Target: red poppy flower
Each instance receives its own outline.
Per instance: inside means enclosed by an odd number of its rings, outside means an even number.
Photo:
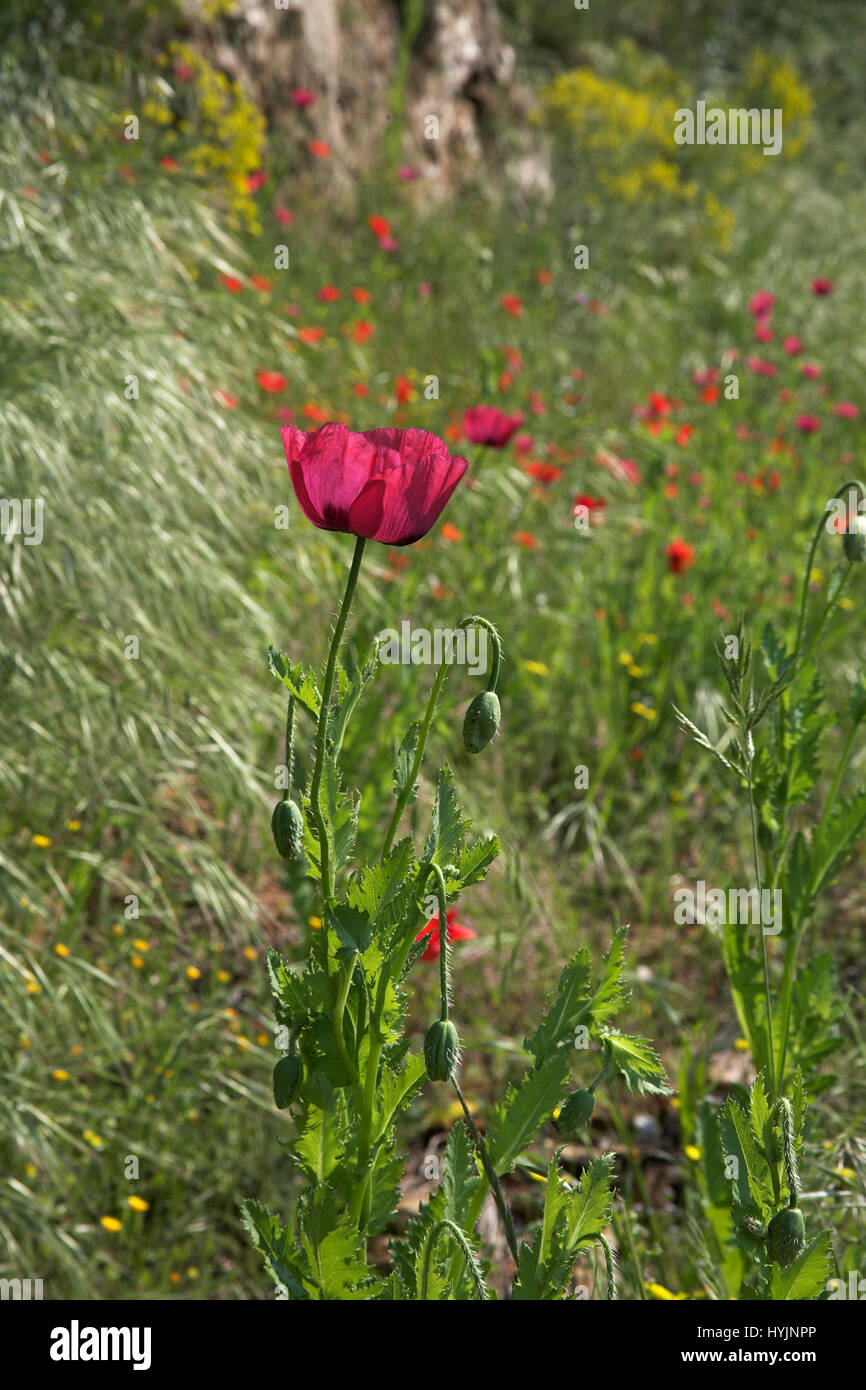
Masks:
[[[300,109],[306,108],[314,104],[316,99],[315,94],[309,90],[304,88],[296,88],[291,93],[290,98],[293,104]]]
[[[437,960],[439,956],[441,936],[438,916],[432,919],[416,935],[416,942],[429,934],[429,943],[420,958],[421,961]],[[446,909],[446,937],[448,941],[461,940],[474,938],[476,934],[472,929],[458,923],[456,908]]]
[[[212,390],[212,396],[216,404],[220,405],[227,409],[235,409],[238,404],[238,397],[219,388]]]
[[[758,291],[748,303],[748,309],[751,314],[756,317],[765,317],[771,311],[775,304],[775,296],[768,291]]]
[[[321,302],[333,302],[338,301],[341,297],[341,291],[335,286],[329,284],[324,286],[317,291],[317,299]]]
[[[521,317],[523,310],[522,301],[519,295],[513,294],[505,294],[500,297],[500,305],[507,313],[514,317]]]
[[[442,528],[441,535],[444,540],[454,543],[461,541],[463,537],[463,533],[451,522],[445,522]]]
[[[819,378],[821,374],[821,369],[819,365],[807,362],[803,364],[801,369],[802,373],[807,379],[814,380]]]
[[[605,509],[607,504],[605,500],[584,494],[576,494],[573,500],[573,514],[576,516],[582,514],[584,510],[591,518],[593,512]]]
[[[277,206],[274,210],[274,215],[277,221],[284,225],[290,225],[294,220],[292,212],[282,206]]]
[[[759,357],[749,357],[746,361],[747,368],[755,374],[771,377],[776,375],[777,369],[775,365],[767,360]]]
[[[256,274],[251,277],[250,282],[252,286],[262,293],[269,293],[274,287],[272,281],[261,275]]]
[[[526,472],[542,485],[548,485],[561,479],[563,475],[562,469],[553,464],[544,462],[532,462],[526,465]]]
[[[331,147],[328,143],[317,140],[313,140],[308,143],[308,150],[314,157],[321,158],[329,158],[332,152]]]
[[[494,406],[482,406],[467,408],[463,422],[465,435],[472,442],[503,449],[523,423],[523,416],[519,413],[511,415]]]
[[[226,275],[220,272],[219,277],[220,282],[226,290],[232,293],[239,293],[243,288],[242,281],[233,276]]]
[[[319,326],[312,326],[308,327],[303,327],[298,330],[298,337],[303,343],[313,344],[318,342],[324,337],[324,329]]]
[[[677,444],[684,447],[688,444],[695,427],[688,423],[683,423],[679,428],[675,437]]]
[[[801,433],[808,434],[817,432],[820,428],[820,422],[818,418],[811,414],[801,414],[796,417],[795,422],[796,427]]]
[[[812,280],[811,286],[813,293],[819,296],[826,296],[832,293],[834,289],[834,282],[828,278],[818,277]]]
[[[356,287],[352,289],[352,297],[356,302],[365,304],[371,302],[371,296],[369,291],[361,287]]]
[[[352,388],[354,393],[358,396],[363,398],[367,397],[369,393],[369,389],[365,383],[355,383]]]
[[[366,343],[375,331],[375,327],[371,322],[364,320],[359,320],[354,326],[351,333],[352,340],[359,344]]]
[[[799,355],[803,350],[804,345],[801,339],[795,335],[789,335],[783,342],[784,351],[788,354],[794,356]]]
[[[257,374],[257,380],[262,389],[268,393],[277,393],[286,389],[288,382],[285,376],[278,372],[261,370]]]
[[[264,171],[260,170],[252,173],[247,177],[246,182],[247,191],[253,193],[259,190],[267,180],[267,176]]]
[[[375,235],[379,238],[387,237],[391,230],[389,221],[383,217],[373,214],[368,219],[368,225]]]
[[[410,545],[426,534],[436,522],[468,466],[466,459],[450,455],[444,441],[426,430],[385,428],[355,433],[343,425],[330,422],[307,434],[292,426],[281,429],[293,486],[304,514],[320,529],[344,532],[390,545]]]
[[[176,172],[180,170],[180,165],[177,160],[170,156],[165,156],[160,159],[160,166],[171,172]]]
[[[398,402],[402,404],[407,403],[413,399],[414,395],[414,389],[410,380],[403,375],[397,377],[395,384],[395,393]]]
[[[671,574],[683,574],[686,570],[691,568],[695,561],[695,555],[694,546],[689,545],[688,541],[672,540],[665,553]]]
[[[513,539],[518,544],[528,549],[534,549],[537,544],[536,538],[534,534],[526,531],[519,531],[514,533]]]
[[[856,419],[860,416],[858,408],[854,403],[842,401],[833,405],[832,410],[833,414],[841,418]]]

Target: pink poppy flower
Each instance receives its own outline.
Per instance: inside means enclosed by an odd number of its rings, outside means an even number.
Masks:
[[[859,408],[852,402],[843,401],[833,405],[832,409],[832,413],[838,417],[849,419],[855,419],[859,418]]]
[[[292,91],[290,98],[293,104],[300,109],[303,109],[312,106],[316,100],[315,94],[310,90],[303,88],[297,88]]]
[[[775,296],[769,291],[762,290],[756,293],[751,299],[748,304],[748,309],[749,313],[758,318],[764,317],[770,313],[774,306],[776,301]]]
[[[464,415],[464,431],[467,438],[472,442],[496,448],[504,448],[523,423],[523,416],[519,413],[511,415],[494,406],[481,405],[467,409]]]
[[[833,280],[823,277],[816,277],[811,283],[811,288],[814,294],[821,297],[827,296],[833,292],[835,286]]]
[[[820,428],[820,421],[816,416],[809,414],[801,414],[796,417],[795,422],[796,427],[801,433],[810,434],[817,432]]]
[[[414,543],[433,527],[469,465],[465,459],[450,455],[443,439],[422,429],[384,428],[355,433],[342,424],[329,422],[307,433],[289,425],[281,430],[292,482],[301,509],[312,523],[322,529],[344,532],[390,545],[402,546]]]

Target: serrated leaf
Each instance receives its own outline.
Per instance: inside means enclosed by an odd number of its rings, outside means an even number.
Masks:
[[[625,1080],[628,1088],[643,1094],[667,1095],[672,1093],[664,1068],[658,1055],[650,1041],[639,1036],[627,1035],[613,1029],[603,1029],[600,1034],[604,1044],[606,1057]]]
[[[305,668],[300,664],[292,665],[286,656],[278,651],[273,645],[268,648],[268,668],[283,684],[296,701],[314,721],[318,722],[321,706],[321,696],[312,672],[309,668]]]
[[[299,1137],[293,1147],[294,1155],[303,1166],[312,1182],[321,1183],[325,1182],[337,1165],[340,1159],[346,1135],[334,1090],[327,1077],[318,1072],[308,1085],[307,1093],[313,1092],[313,1099],[305,1102]]]
[[[557,992],[549,1008],[544,1012],[541,1023],[532,1035],[525,1040],[525,1046],[534,1058],[536,1068],[541,1067],[561,1046],[567,1040],[572,1042],[575,1026],[586,1021],[587,1008],[591,987],[591,966],[588,952],[584,949],[574,955],[562,971]]]
[[[426,841],[424,855],[425,861],[434,862],[442,866],[455,859],[459,848],[465,839],[469,826],[462,816],[454,787],[453,775],[447,763],[441,770],[433,809],[431,832]]]
[[[398,800],[408,791],[406,802],[407,806],[417,799],[417,783],[409,787],[410,780],[417,750],[421,727],[421,721],[414,721],[408,728],[400,745],[397,755],[393,777],[395,795]]]
[[[569,1070],[569,1058],[562,1053],[556,1053],[539,1068],[528,1073],[517,1090],[509,1086],[505,1099],[498,1104],[488,1140],[491,1161],[498,1177],[512,1170],[517,1158],[538,1132],[540,1126],[550,1118],[567,1085]]]
[[[334,931],[340,943],[340,948],[336,953],[336,958],[344,960],[364,953],[370,945],[372,932],[369,916],[362,910],[345,903],[339,903],[326,909],[326,920],[328,928]]]
[[[283,1228],[279,1217],[269,1212],[263,1204],[253,1199],[246,1199],[241,1206],[242,1222],[254,1246],[264,1258],[266,1268],[276,1282],[287,1289],[290,1300],[309,1300],[309,1294],[304,1286],[304,1278],[308,1272],[302,1250],[298,1248],[291,1232]]]
[[[399,1112],[410,1104],[426,1078],[426,1069],[423,1056],[417,1054],[409,1057],[402,1071],[396,1072],[385,1066],[382,1070],[377,1097],[377,1137],[387,1130]]]
[[[299,1202],[301,1237],[312,1278],[315,1282],[319,1298],[326,1301],[355,1301],[369,1297],[370,1272],[366,1262],[365,1243],[348,1214],[338,1209],[334,1192],[322,1184],[310,1194],[305,1192]]]
[[[810,1241],[791,1266],[783,1270],[774,1265],[770,1282],[770,1295],[774,1301],[815,1300],[826,1290],[832,1271],[832,1255],[829,1231],[824,1231]]]

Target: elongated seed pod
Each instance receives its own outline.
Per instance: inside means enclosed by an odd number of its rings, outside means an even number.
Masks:
[[[272,832],[278,853],[284,858],[299,858],[302,851],[304,826],[303,813],[293,800],[282,800],[275,806],[271,823]]]
[[[280,1058],[275,1065],[273,1073],[273,1090],[275,1107],[279,1109],[286,1109],[291,1103],[303,1080],[303,1063],[297,1055],[288,1055]]]

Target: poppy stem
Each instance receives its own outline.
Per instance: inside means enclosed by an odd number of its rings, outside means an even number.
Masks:
[[[332,637],[325,674],[317,732],[314,769],[310,785],[310,807],[319,837],[320,868],[324,905],[328,904],[334,893],[334,868],[331,862],[328,825],[321,804],[321,787],[327,750],[327,737],[338,652],[346,626],[365,548],[365,538],[358,536],[356,542],[352,562],[342,602]]]

